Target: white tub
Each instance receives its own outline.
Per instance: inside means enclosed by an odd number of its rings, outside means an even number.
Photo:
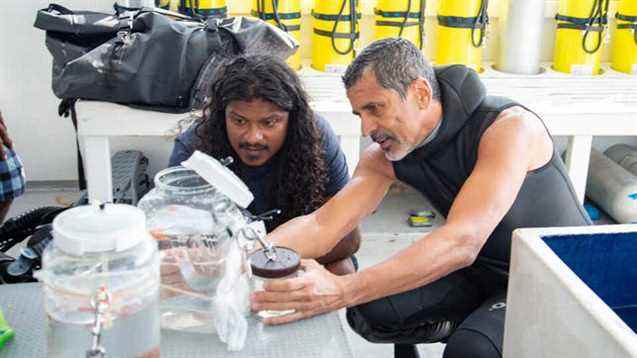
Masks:
[[[504,356],[508,358],[540,358],[545,357],[568,358],[594,358],[637,357],[637,336],[633,330],[637,328],[637,225],[614,225],[570,228],[526,229],[515,230],[513,234],[509,287],[504,339]]]

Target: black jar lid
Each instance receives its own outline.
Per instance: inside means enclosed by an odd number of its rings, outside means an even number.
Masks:
[[[292,274],[296,272],[300,265],[300,257],[294,250],[284,247],[276,247],[275,252],[276,260],[270,260],[266,255],[266,250],[262,249],[255,252],[250,256],[251,267],[254,275],[264,278],[281,278]]]

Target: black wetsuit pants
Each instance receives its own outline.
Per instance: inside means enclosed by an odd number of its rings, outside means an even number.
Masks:
[[[399,294],[387,297],[348,309],[347,318],[350,325],[355,331],[370,342],[381,343],[408,344],[447,342],[443,358],[469,357],[478,358],[489,357],[498,358],[502,356],[502,348],[506,299],[506,276],[475,264],[469,267],[452,273],[428,285]]]

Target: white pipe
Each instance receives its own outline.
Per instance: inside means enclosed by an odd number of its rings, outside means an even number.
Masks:
[[[596,149],[591,149],[590,162],[586,191],[587,196],[591,199],[619,223],[637,223],[637,178],[625,169]]]
[[[505,10],[501,17],[499,43],[499,47],[496,59],[495,68],[500,71],[519,74],[536,74],[540,72],[540,61],[543,21],[544,23],[544,0],[506,0],[506,4],[503,4]]]
[[[637,148],[626,144],[617,144],[608,148],[605,153],[608,157],[633,174],[637,176]]]

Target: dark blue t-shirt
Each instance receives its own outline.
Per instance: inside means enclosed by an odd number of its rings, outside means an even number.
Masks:
[[[349,179],[348,170],[344,154],[341,149],[337,138],[329,123],[319,115],[314,115],[323,143],[325,159],[328,171],[328,181],[326,185],[326,196],[330,197],[334,195],[345,186]],[[266,202],[266,188],[269,186],[265,179],[275,177],[269,175],[273,169],[273,164],[271,159],[268,163],[258,167],[246,167],[246,184],[254,195],[254,200],[249,209],[254,214],[259,214],[265,211],[270,207]],[[176,138],[172,153],[169,160],[169,166],[176,166],[190,157],[196,148],[195,144],[198,139],[194,131],[194,127],[190,127]]]

